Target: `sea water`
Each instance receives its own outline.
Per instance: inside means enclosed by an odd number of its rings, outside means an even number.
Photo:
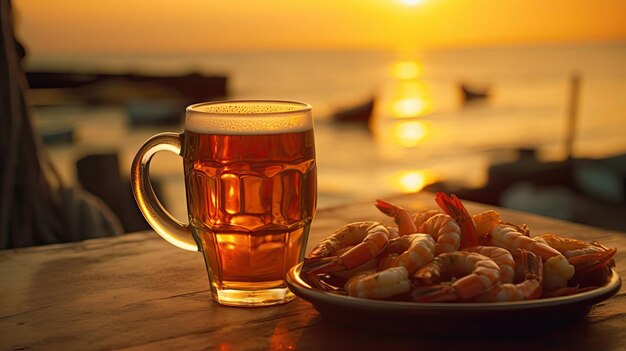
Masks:
[[[228,75],[231,99],[262,98],[306,101],[314,106],[318,167],[318,207],[416,190],[429,182],[445,180],[465,186],[481,186],[486,180],[486,170],[491,163],[516,158],[515,149],[522,147],[537,148],[540,159],[557,160],[565,158],[572,76],[576,74],[581,78],[574,148],[574,157],[602,157],[626,152],[626,43],[596,45],[486,48],[407,52],[363,51],[323,51],[212,53],[188,55],[175,54],[146,56],[52,57],[30,57],[27,66],[34,68],[72,68],[87,71],[98,69],[111,72],[130,72],[160,74],[183,74],[191,71]],[[140,143],[157,129],[128,129],[123,108],[89,109],[67,112],[79,128],[78,135],[83,135],[72,148],[82,150],[107,147],[101,144],[91,145],[106,124],[109,130],[106,138],[111,148],[122,147],[122,162],[129,162]],[[377,100],[370,125],[338,125],[331,120],[334,110],[360,103],[372,97]],[[489,98],[474,104],[463,104],[459,92],[460,83],[489,88]],[[170,176],[180,168],[177,162],[167,161],[153,166],[153,174],[174,184],[182,183],[180,176]],[[81,153],[61,147],[51,149],[68,171],[73,167],[71,158]],[[61,115],[58,111],[41,110],[36,113],[38,119]]]

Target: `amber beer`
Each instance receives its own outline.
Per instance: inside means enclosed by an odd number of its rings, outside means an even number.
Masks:
[[[213,299],[222,304],[238,306],[264,306],[288,302],[294,298],[285,283],[285,275],[290,268],[303,259],[310,226],[316,207],[316,169],[313,124],[310,105],[294,102],[256,100],[201,103],[190,106],[186,109],[185,131],[181,133],[164,132],[150,137],[138,151],[131,166],[131,181],[134,196],[141,211],[152,228],[167,241],[180,248],[203,253],[210,282]],[[169,214],[158,200],[150,181],[149,168],[152,157],[160,151],[173,152],[183,157],[189,224],[182,223]]]
[[[234,108],[209,103],[188,107],[184,136],[183,151],[189,220],[196,242],[204,255],[214,297],[218,302],[237,305],[242,300],[258,301],[294,298],[285,285],[284,278],[289,269],[303,259],[309,228],[316,209],[316,170],[314,137],[310,109],[302,113],[302,106],[287,104],[244,103]]]

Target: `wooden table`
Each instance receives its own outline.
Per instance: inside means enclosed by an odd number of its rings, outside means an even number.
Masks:
[[[420,337],[364,331],[330,323],[322,318],[307,301],[297,298],[286,305],[248,309],[221,306],[211,300],[208,282],[201,254],[177,249],[152,232],[141,232],[118,237],[0,252],[0,349],[16,350],[173,349],[191,350],[202,349],[212,350],[375,349],[385,350],[422,349],[468,350],[472,349],[525,350],[536,349],[613,350],[626,347],[626,286],[614,297],[595,306],[584,320],[569,326],[530,335],[511,330],[510,335],[455,338]],[[623,278],[626,267],[626,234],[582,226],[528,214],[501,209],[503,217],[506,221],[529,224],[534,233],[553,232],[587,240],[597,240],[610,247],[617,247],[617,270]],[[311,231],[309,249],[339,226],[349,222],[370,219],[392,222],[379,213],[370,202],[319,210]],[[395,196],[387,199],[412,209],[434,206],[433,194]],[[468,203],[467,208],[474,213],[486,209],[483,205]]]

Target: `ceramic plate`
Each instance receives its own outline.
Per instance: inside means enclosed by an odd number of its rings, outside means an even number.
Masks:
[[[568,296],[525,301],[485,303],[423,303],[375,300],[351,297],[325,292],[311,287],[301,276],[302,262],[292,268],[287,275],[287,283],[291,291],[301,298],[310,302],[323,317],[332,321],[363,328],[405,333],[434,335],[455,333],[488,334],[514,329],[552,328],[580,320],[588,313],[594,304],[607,299],[619,291],[621,284],[620,276],[613,270],[608,284],[596,289]]]

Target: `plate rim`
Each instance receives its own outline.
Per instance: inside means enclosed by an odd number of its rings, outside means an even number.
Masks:
[[[460,312],[481,310],[481,312],[492,311],[551,308],[578,303],[586,303],[591,305],[609,298],[617,293],[621,287],[621,278],[614,268],[611,269],[612,274],[607,284],[596,289],[566,296],[545,298],[532,300],[504,302],[463,302],[459,303],[441,302],[420,302],[394,301],[370,299],[334,294],[318,290],[313,288],[300,277],[303,261],[289,269],[286,280],[289,289],[296,295],[313,304],[321,302],[358,308],[406,311],[408,313],[418,311],[451,311]]]

